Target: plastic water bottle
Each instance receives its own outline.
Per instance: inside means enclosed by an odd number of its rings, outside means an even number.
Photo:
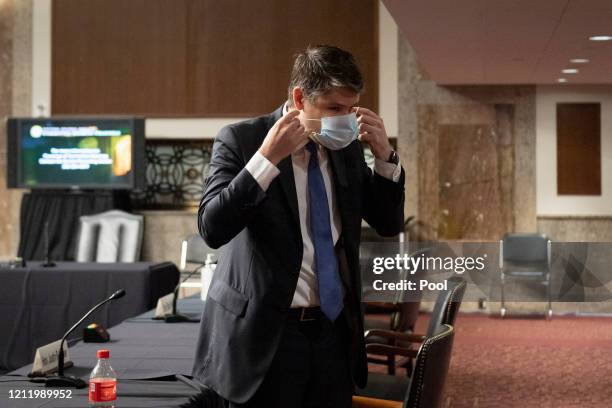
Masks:
[[[90,407],[110,407],[114,408],[116,403],[116,393],[117,375],[110,365],[109,356],[109,350],[103,349],[97,352],[98,361],[90,376],[89,391],[89,403]]]
[[[208,253],[206,258],[204,267],[201,271],[201,283],[202,287],[201,292],[201,300],[204,301],[206,300],[208,291],[211,284],[212,279],[214,272],[216,268],[216,264],[214,261],[213,254]]]

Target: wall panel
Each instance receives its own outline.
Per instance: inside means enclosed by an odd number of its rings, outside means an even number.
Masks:
[[[599,103],[557,103],[557,189],[559,195],[601,195],[601,107]]]
[[[366,79],[366,91],[362,98],[362,105],[378,109],[378,2],[373,0],[341,1],[313,0],[306,2],[275,0],[242,1],[238,0],[54,0],[52,28],[52,105],[54,114],[134,114],[164,117],[236,117],[256,115],[274,110],[285,98],[293,54],[311,44],[329,43],[348,49],[356,56]]]

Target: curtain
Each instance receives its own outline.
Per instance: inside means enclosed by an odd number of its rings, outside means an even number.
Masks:
[[[24,194],[21,204],[20,219],[20,240],[18,250],[18,256],[26,260],[45,260],[45,223],[48,222],[50,259],[56,261],[74,261],[79,228],[79,216],[90,215],[114,209],[130,210],[129,195],[125,192],[102,191],[98,192],[36,191]]]

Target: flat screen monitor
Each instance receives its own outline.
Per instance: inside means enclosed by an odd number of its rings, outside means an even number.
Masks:
[[[36,189],[131,189],[144,187],[144,120],[137,118],[55,118],[10,118],[7,123],[8,149],[8,187]]]

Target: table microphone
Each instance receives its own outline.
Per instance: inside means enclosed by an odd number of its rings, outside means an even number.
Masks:
[[[177,304],[178,292],[181,285],[195,273],[206,265],[203,265],[198,267],[189,273],[186,278],[179,282],[175,288],[174,292],[172,308],[172,314],[164,317],[165,322],[169,323],[191,322],[193,320],[189,317],[181,314],[177,312]]]
[[[44,267],[54,267],[57,265],[52,261],[50,259],[50,250],[49,227],[49,223],[47,220],[44,225],[44,250],[45,262],[41,265]]]
[[[72,376],[64,376],[64,353],[63,346],[67,336],[71,333],[88,317],[95,311],[108,302],[125,296],[126,292],[124,289],[119,289],[109,297],[92,308],[76,323],[65,333],[61,340],[58,355],[58,364],[57,375],[46,378],[45,383],[45,387],[66,387],[83,388],[87,387],[87,383],[82,379]]]

